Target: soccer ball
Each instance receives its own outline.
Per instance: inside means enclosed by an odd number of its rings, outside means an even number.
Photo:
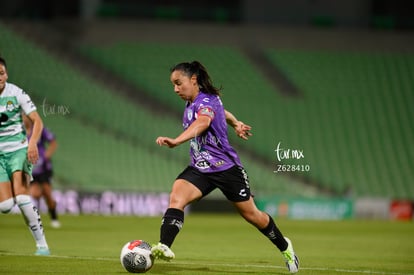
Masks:
[[[141,240],[133,240],[123,245],[120,256],[120,261],[122,265],[128,272],[133,273],[144,273],[152,267],[154,262],[154,258],[151,252],[151,246],[148,242]]]

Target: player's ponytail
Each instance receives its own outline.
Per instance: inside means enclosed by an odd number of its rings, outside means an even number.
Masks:
[[[197,61],[190,62],[192,63],[186,62],[180,63],[174,66],[171,70],[171,72],[177,71],[178,70],[183,72],[189,77],[193,77],[191,76],[196,75],[197,79],[197,82],[201,90],[205,93],[209,94],[220,95],[220,89],[213,86],[211,79],[206,69],[201,63]]]

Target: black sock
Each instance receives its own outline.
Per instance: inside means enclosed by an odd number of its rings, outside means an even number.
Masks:
[[[49,213],[52,220],[56,220],[58,219],[57,215],[56,208],[52,208],[54,209],[49,209]]]
[[[271,242],[277,246],[280,251],[284,251],[287,249],[288,245],[282,234],[274,222],[274,221],[270,215],[269,216],[269,223],[266,228],[260,230],[262,234],[264,234]]]
[[[174,241],[175,238],[179,232],[183,225],[184,221],[184,212],[181,210],[173,208],[168,208],[165,213],[163,217],[162,222],[160,233],[160,242],[170,247]]]

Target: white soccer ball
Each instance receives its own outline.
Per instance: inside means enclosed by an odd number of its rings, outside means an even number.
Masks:
[[[152,267],[154,262],[154,258],[151,252],[151,246],[148,242],[141,240],[133,240],[123,245],[120,256],[120,261],[122,265],[128,272],[133,273],[144,273]]]

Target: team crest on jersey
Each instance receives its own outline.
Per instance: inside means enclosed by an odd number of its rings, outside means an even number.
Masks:
[[[12,112],[16,107],[13,102],[9,100],[10,101],[7,101],[6,105],[6,109],[8,112]]]
[[[193,113],[191,109],[187,110],[187,119],[190,120],[192,119],[193,115]]]

